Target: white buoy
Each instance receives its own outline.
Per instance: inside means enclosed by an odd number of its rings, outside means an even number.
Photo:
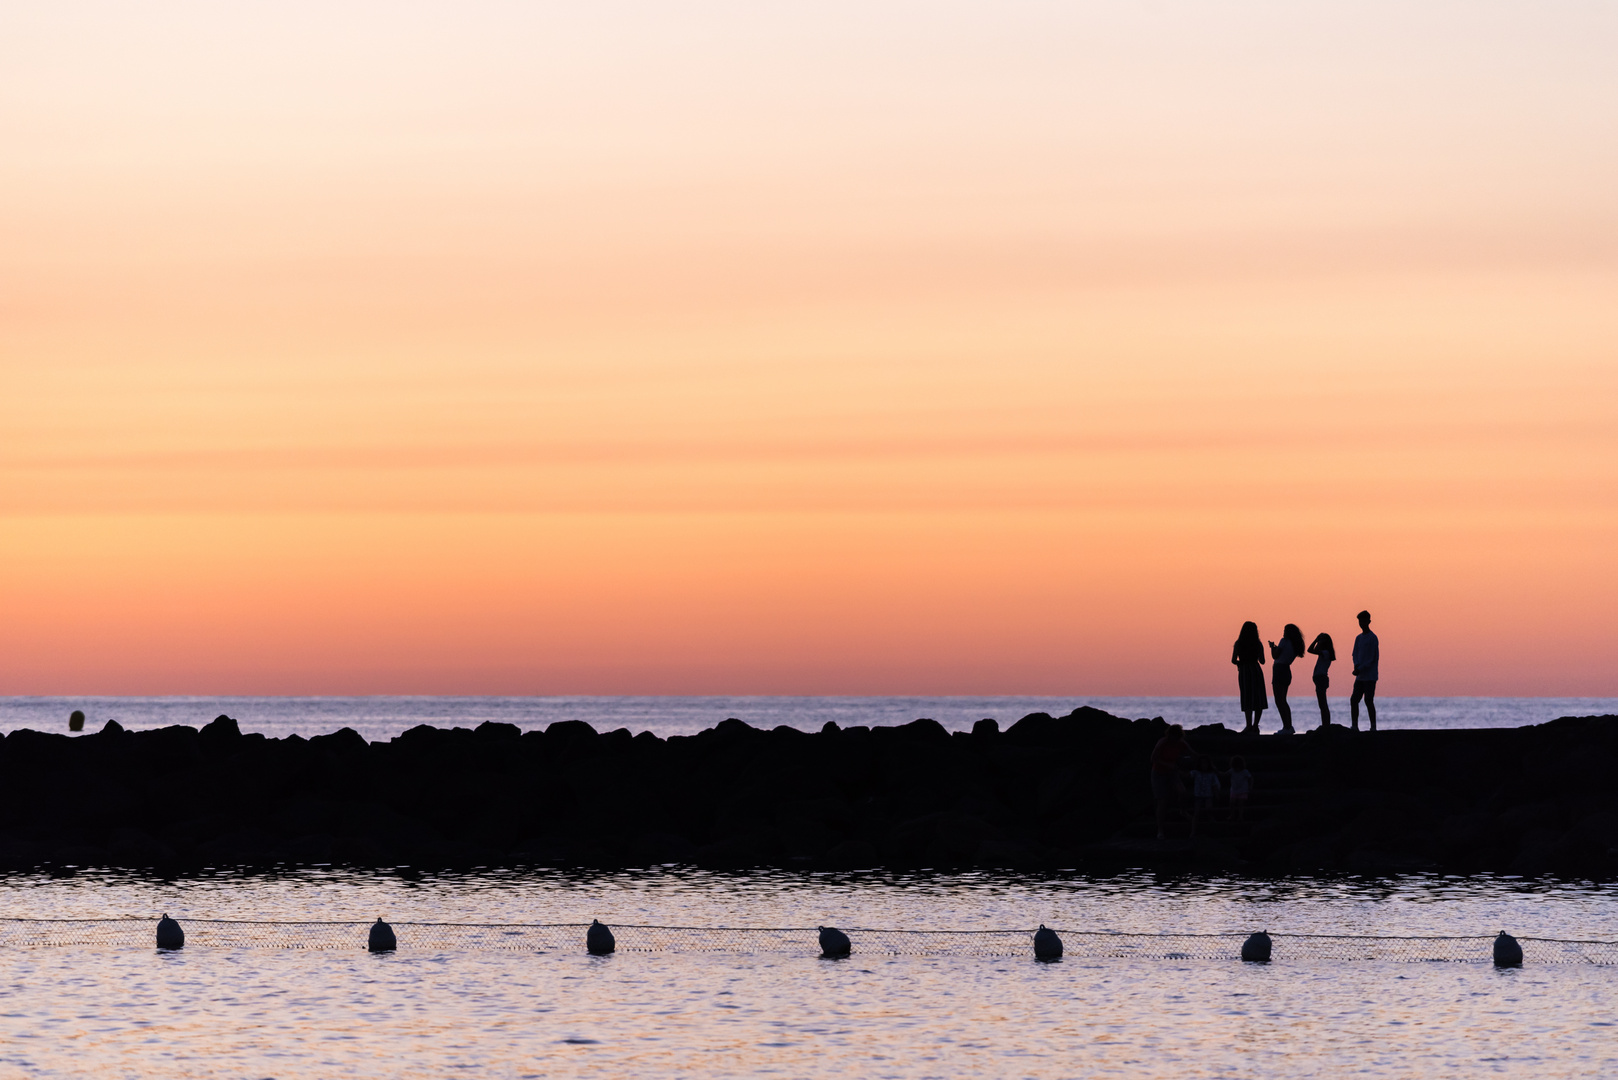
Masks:
[[[819,944],[821,948],[823,957],[832,958],[848,957],[851,952],[851,941],[846,934],[835,928],[823,926],[819,928]]]
[[[397,951],[397,941],[395,933],[391,926],[379,917],[370,929],[368,939],[368,951],[375,953]]]
[[[1265,931],[1259,931],[1249,936],[1241,947],[1241,960],[1248,962],[1269,962],[1271,958],[1272,944],[1270,936]]]
[[[185,942],[185,935],[179,923],[164,913],[157,925],[156,932],[156,948],[166,950],[176,950],[182,948]]]
[[[1520,967],[1523,963],[1524,954],[1519,942],[1511,935],[1502,930],[1493,943],[1493,961],[1496,967]]]
[[[1061,958],[1063,954],[1063,945],[1057,933],[1042,924],[1033,936],[1034,951],[1036,959],[1044,961],[1056,960]]]
[[[586,940],[587,951],[592,955],[604,955],[613,953],[615,949],[615,939],[609,927],[593,919],[591,924],[587,931]]]

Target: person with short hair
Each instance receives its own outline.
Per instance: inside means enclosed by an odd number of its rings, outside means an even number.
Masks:
[[[1262,669],[1265,662],[1264,645],[1255,622],[1248,621],[1243,624],[1233,648],[1231,663],[1238,667],[1238,683],[1241,707],[1245,718],[1244,733],[1258,734],[1261,715],[1268,705]]]
[[[1330,685],[1329,670],[1331,663],[1336,659],[1333,641],[1329,633],[1321,632],[1308,647],[1308,653],[1317,655],[1313,676],[1321,717],[1322,727],[1332,724],[1327,696],[1327,691]]]
[[[1370,629],[1371,616],[1368,610],[1362,610],[1357,617],[1361,630],[1353,646],[1353,672],[1355,680],[1350,702],[1352,730],[1359,731],[1359,703],[1363,699],[1365,703],[1370,732],[1376,732],[1375,692],[1379,674],[1379,642],[1377,637]]]
[[[1170,811],[1175,808],[1183,789],[1180,775],[1181,759],[1191,753],[1191,749],[1184,737],[1183,727],[1178,724],[1171,724],[1152,750],[1150,776],[1152,793],[1156,804],[1157,840],[1166,840],[1166,824]]]

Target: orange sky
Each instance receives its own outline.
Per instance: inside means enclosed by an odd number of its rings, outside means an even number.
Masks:
[[[0,693],[1233,693],[1228,647],[1242,619],[1351,636],[1359,607],[1377,613],[1387,694],[1618,694],[1618,34],[1618,12],[1595,4],[1093,4],[573,5],[464,4],[42,5],[0,13],[0,587]]]

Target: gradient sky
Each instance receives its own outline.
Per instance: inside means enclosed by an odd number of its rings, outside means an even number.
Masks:
[[[0,4],[0,693],[1234,693],[1228,648],[1243,619],[1352,638],[1354,611],[1370,607],[1383,641],[1384,694],[1618,694],[1618,7],[1603,2],[551,4]]]

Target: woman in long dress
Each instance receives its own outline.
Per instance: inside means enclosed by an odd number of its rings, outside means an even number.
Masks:
[[[1268,706],[1262,667],[1265,662],[1264,645],[1254,621],[1244,622],[1233,648],[1232,662],[1238,669],[1238,682],[1242,710],[1246,719],[1245,732],[1258,733],[1261,714]]]
[[[1291,664],[1304,654],[1304,643],[1301,631],[1295,624],[1286,624],[1280,644],[1269,642],[1271,657],[1274,661],[1271,679],[1276,708],[1282,722],[1282,732],[1286,734],[1294,733],[1290,706],[1286,699],[1291,680]]]

